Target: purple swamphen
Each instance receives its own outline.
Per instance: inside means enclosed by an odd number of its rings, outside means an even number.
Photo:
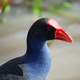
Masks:
[[[68,33],[64,31],[62,27],[59,26],[57,22],[54,19],[42,18],[38,20],[31,26],[31,27],[28,33],[27,40],[27,49],[26,54],[20,57],[18,57],[9,61],[4,64],[0,66],[0,80],[46,80],[47,78],[47,76],[49,72],[51,64],[51,60],[49,48],[48,49],[47,42],[49,40],[53,40],[58,39],[56,40],[61,40],[71,43],[72,41],[72,39]]]

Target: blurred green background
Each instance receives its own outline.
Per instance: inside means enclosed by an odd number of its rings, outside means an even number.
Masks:
[[[26,39],[27,33],[29,29],[33,22],[37,20],[38,18],[45,17],[52,18],[58,21],[58,22],[73,38],[73,42],[74,43],[70,44],[60,41],[49,41],[49,46],[51,50],[52,53],[51,54],[53,59],[51,72],[48,80],[80,80],[80,0],[8,0],[0,0],[0,64],[2,64],[11,59],[15,57],[20,56],[24,54],[26,50]]]

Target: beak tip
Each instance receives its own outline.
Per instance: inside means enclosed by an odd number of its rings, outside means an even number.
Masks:
[[[68,43],[72,43],[74,41],[70,40],[72,41],[68,41]]]
[[[69,43],[72,43],[73,41],[72,37],[66,32],[62,29],[58,30],[56,32],[56,39],[65,41]]]
[[[73,41],[71,37],[69,41],[67,42],[72,43],[73,43]]]
[[[69,35],[68,34],[69,38],[67,41],[70,43],[73,43],[73,40],[71,36]]]

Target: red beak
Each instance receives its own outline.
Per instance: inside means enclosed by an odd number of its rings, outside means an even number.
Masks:
[[[55,35],[55,39],[60,40],[66,41],[67,42],[72,43],[72,37],[66,32],[62,29],[57,29]]]
[[[67,42],[72,43],[72,38],[68,33],[64,31],[62,27],[60,27],[56,21],[52,19],[49,19],[48,22],[49,25],[53,26],[56,30],[55,35],[55,39],[60,40],[66,41]]]

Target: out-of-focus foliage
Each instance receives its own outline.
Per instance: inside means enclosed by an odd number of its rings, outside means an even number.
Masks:
[[[6,13],[9,12],[10,8],[10,5],[9,0],[1,0],[0,3],[0,7],[3,7],[1,8],[0,8],[1,10],[0,11],[2,11],[2,13]]]
[[[4,11],[4,13],[8,13],[10,10],[10,5],[7,5]]]
[[[65,3],[59,4],[52,5],[49,7],[49,11],[52,13],[57,14],[61,11],[63,11],[67,9],[71,8],[71,3],[67,2],[63,2]]]
[[[4,13],[8,13],[10,9],[9,0],[3,0],[3,6],[2,4],[3,8]]]
[[[10,11],[10,7],[9,0],[1,0],[0,3],[0,23],[4,22],[3,21],[4,14],[8,13]]]
[[[35,15],[40,16],[41,16],[41,15],[45,10],[46,9],[48,13],[56,14],[57,15],[62,11],[63,11],[72,7],[71,3],[67,2],[65,2],[58,4],[54,4],[46,8],[44,8],[42,4],[43,2],[43,0],[34,0],[32,10]]]
[[[42,12],[42,8],[43,10],[42,5],[43,0],[34,0],[32,9],[34,14],[38,16],[41,16]]]

